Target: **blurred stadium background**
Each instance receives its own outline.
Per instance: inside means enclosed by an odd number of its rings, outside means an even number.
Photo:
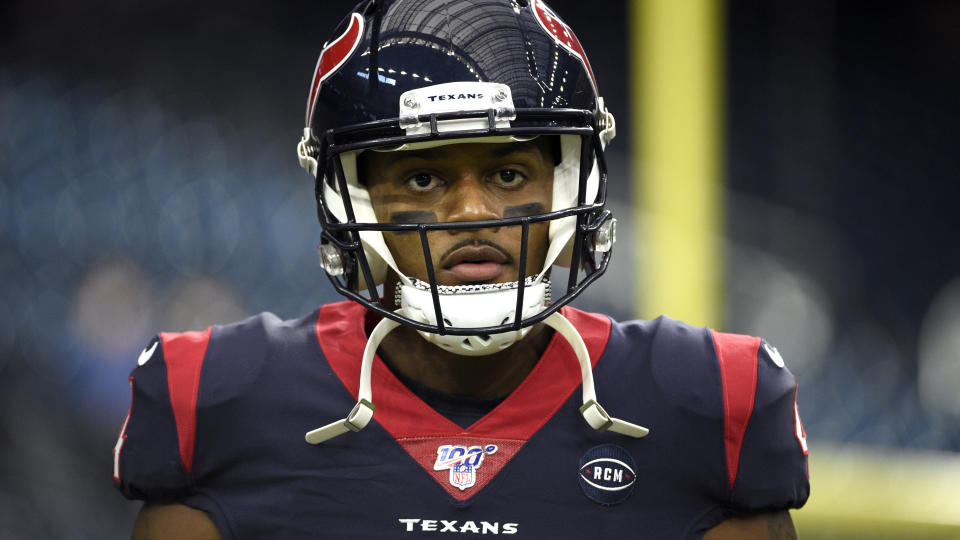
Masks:
[[[290,318],[337,298],[314,260],[318,234],[310,182],[294,160],[309,77],[323,42],[352,1],[233,2],[16,0],[0,4],[0,538],[127,538],[137,507],[111,489],[111,449],[130,400],[126,379],[138,352],[154,333],[200,328],[266,309]],[[709,21],[716,33],[713,100],[717,137],[703,148],[715,152],[717,219],[709,230],[711,257],[692,266],[697,274],[716,277],[714,313],[670,312],[675,316],[764,337],[777,346],[800,381],[800,409],[811,446],[812,498],[795,516],[802,538],[960,538],[960,205],[955,185],[960,169],[956,128],[960,107],[960,2],[925,0],[912,2],[728,0]],[[643,200],[631,207],[632,196],[657,177],[642,153],[643,113],[661,105],[642,101],[643,74],[630,76],[642,46],[643,3],[554,1],[550,4],[573,26],[588,53],[609,106],[619,119],[619,136],[610,149],[614,206],[622,231],[612,270],[576,304],[624,318],[658,314],[643,301],[673,286],[653,269],[657,252],[644,243],[651,218]],[[689,134],[692,161],[698,157],[699,134]],[[676,50],[678,66],[688,57]]]

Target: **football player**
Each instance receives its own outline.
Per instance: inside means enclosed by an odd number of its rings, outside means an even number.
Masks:
[[[541,0],[366,0],[347,16],[322,48],[309,89],[303,137],[298,147],[299,162],[313,176],[322,236],[320,263],[346,301],[327,305],[300,319],[283,322],[269,313],[199,332],[160,335],[145,349],[131,377],[133,403],[114,450],[114,482],[127,497],[146,500],[135,524],[134,538],[371,538],[496,535],[532,538],[796,538],[788,510],[802,506],[809,493],[805,439],[796,408],[796,383],[775,349],[758,338],[695,328],[669,318],[621,323],[567,305],[605,271],[610,259],[617,223],[605,205],[607,180],[604,147],[615,136],[615,120],[605,106],[586,55],[571,29]],[[565,278],[551,282],[556,267],[569,267]]]

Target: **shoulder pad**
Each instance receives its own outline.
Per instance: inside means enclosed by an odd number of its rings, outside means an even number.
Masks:
[[[797,508],[803,505],[809,495],[808,452],[806,437],[797,407],[798,386],[795,377],[786,367],[778,351],[763,340],[759,340],[756,361],[756,385],[752,413],[743,435],[739,456],[739,466],[730,477],[731,502],[743,511],[752,511],[767,508]]]
[[[314,334],[301,331],[313,317],[290,321],[281,321],[273,314],[263,313],[229,325],[211,327],[202,332],[162,333],[145,348],[130,378],[133,394],[132,405],[114,451],[114,479],[120,489],[130,498],[163,499],[180,498],[187,489],[219,467],[222,460],[231,458],[223,454],[223,444],[215,444],[225,430],[230,431],[238,407],[246,407],[258,394],[252,391],[263,376],[264,369],[273,355],[289,353],[301,340],[315,347]],[[282,371],[289,362],[276,362],[269,364]]]
[[[243,320],[214,328],[213,337],[204,370],[204,392],[201,407],[210,407],[229,401],[245,394],[246,390],[255,383],[266,361],[270,357],[273,343],[278,341],[276,334],[282,326],[280,319],[271,313],[260,313]]]
[[[669,317],[662,316],[647,324],[650,332],[649,347],[650,374],[657,388],[673,407],[694,418],[714,422],[722,417],[723,411],[720,397],[719,370],[714,351],[712,338],[707,328],[695,327]]]
[[[210,328],[203,332],[161,333],[141,353],[130,377],[132,396],[131,406],[114,449],[114,480],[124,494],[132,498],[169,498],[182,491],[189,485],[194,451],[196,416],[195,412],[201,369],[211,334]]]

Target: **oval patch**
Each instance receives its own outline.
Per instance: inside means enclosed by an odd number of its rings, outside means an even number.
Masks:
[[[586,496],[593,501],[606,506],[617,504],[627,499],[632,492],[636,483],[636,472],[637,468],[633,458],[624,448],[610,444],[590,448],[581,459],[578,477],[580,486]]]

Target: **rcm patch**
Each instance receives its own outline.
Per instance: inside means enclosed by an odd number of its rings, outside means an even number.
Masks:
[[[593,501],[606,506],[618,504],[627,499],[632,492],[636,483],[636,465],[632,456],[624,448],[611,444],[607,444],[594,447],[587,451],[581,459],[579,470],[579,484],[585,495]]]

